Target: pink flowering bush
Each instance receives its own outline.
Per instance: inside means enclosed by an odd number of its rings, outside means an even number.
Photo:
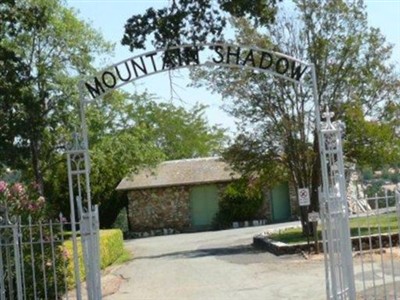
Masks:
[[[0,193],[2,193],[6,191],[8,187],[7,183],[4,181],[0,181]]]
[[[19,217],[21,221],[19,229],[19,236],[22,242],[19,250],[22,257],[21,262],[24,267],[24,279],[26,284],[25,291],[27,299],[59,299],[60,295],[65,292],[64,277],[65,264],[69,260],[63,256],[64,247],[61,243],[59,235],[59,225],[50,227],[46,212],[46,203],[45,198],[39,195],[37,184],[9,183],[5,181],[0,181],[0,206],[7,208],[8,215],[12,223],[17,222],[17,219],[13,219],[14,216]],[[8,277],[10,282],[16,282],[17,279],[13,269],[9,269]],[[11,293],[6,289],[5,294],[6,299],[14,299]],[[14,257],[15,248],[10,248],[10,256]],[[42,280],[38,281],[34,278],[45,278],[46,286]],[[31,216],[31,223],[27,220]],[[0,247],[2,252],[5,249]]]
[[[4,206],[7,207],[10,216],[17,215],[22,216],[23,218],[29,215],[33,218],[39,218],[43,216],[45,212],[45,206],[46,202],[44,197],[39,195],[38,190],[36,184],[26,185],[22,183],[18,182],[11,184],[4,181],[0,181],[0,206]]]

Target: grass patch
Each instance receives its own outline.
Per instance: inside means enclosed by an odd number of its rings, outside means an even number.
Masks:
[[[397,214],[393,213],[384,214],[373,216],[372,214],[368,217],[364,217],[354,218],[350,219],[350,228],[351,236],[363,236],[371,234],[376,234],[380,232],[383,233],[394,232],[398,231],[398,221]]]
[[[366,236],[372,234],[377,234],[380,232],[383,234],[391,232],[392,234],[399,231],[397,215],[394,213],[375,215],[370,215],[366,217],[351,218],[349,223],[350,227],[350,232],[352,237],[362,236]],[[307,242],[307,237],[303,236],[301,228],[291,228],[285,230],[279,231],[270,235],[269,238],[275,241],[279,241],[287,244],[291,244],[302,243]],[[319,240],[323,239],[320,228],[318,231],[318,236]],[[313,237],[310,237],[310,241],[313,241]]]
[[[269,234],[269,238],[275,241],[279,241],[288,244],[294,244],[298,243],[307,242],[307,238],[306,237],[302,235],[302,229],[300,228],[288,228],[290,229],[280,230],[270,235]]]
[[[119,265],[127,262],[132,260],[133,259],[133,255],[129,250],[125,249],[124,248],[123,252],[117,259],[113,264],[114,265]]]

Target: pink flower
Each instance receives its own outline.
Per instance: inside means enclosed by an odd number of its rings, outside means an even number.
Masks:
[[[8,186],[6,182],[4,181],[0,181],[0,193],[5,193],[6,189],[7,191]]]
[[[23,185],[20,183],[15,183],[11,188],[11,193],[16,196],[18,196],[24,194],[25,190]]]

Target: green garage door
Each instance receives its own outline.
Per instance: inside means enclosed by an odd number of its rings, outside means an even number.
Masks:
[[[290,217],[291,212],[290,211],[290,201],[288,183],[284,183],[277,186],[272,189],[272,219],[274,222],[287,221]]]
[[[194,187],[192,188],[190,195],[191,213],[192,227],[197,230],[201,230],[210,229],[214,218],[218,210],[218,188],[214,185],[207,185]]]

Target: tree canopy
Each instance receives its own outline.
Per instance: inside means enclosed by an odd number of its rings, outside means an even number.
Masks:
[[[147,37],[152,36],[152,44],[157,48],[176,45],[202,43],[210,41],[219,41],[223,39],[224,30],[227,24],[227,19],[229,16],[238,17],[245,17],[252,21],[254,25],[265,25],[274,21],[277,8],[277,0],[219,0],[215,1],[209,0],[173,0],[171,5],[157,10],[151,7],[143,14],[134,15],[126,21],[125,32],[121,44],[129,46],[130,50],[139,49],[145,49]]]
[[[105,42],[99,34],[82,21],[78,20],[74,11],[63,6],[62,2],[58,0],[44,0],[18,1],[8,0],[0,4],[0,61],[1,68],[0,75],[0,139],[1,163],[12,169],[25,169],[25,175],[33,177],[39,186],[40,193],[43,194],[43,173],[52,168],[53,159],[48,159],[55,155],[60,144],[61,133],[71,127],[72,120],[70,114],[74,107],[77,97],[77,75],[92,71],[92,64],[95,55],[105,53],[110,49],[110,45]]]
[[[380,155],[385,162],[398,159],[394,153],[398,146],[398,136],[394,135],[393,121],[383,124],[387,114],[393,115],[399,108],[397,103],[400,95],[400,82],[394,66],[390,61],[393,46],[387,43],[384,37],[378,29],[368,26],[366,11],[362,1],[313,1],[297,0],[293,8],[286,9],[281,5],[275,22],[260,29],[253,27],[246,18],[235,19],[232,23],[236,31],[236,43],[247,45],[252,44],[265,49],[272,49],[315,64],[316,69],[319,104],[322,111],[327,107],[336,114],[335,119],[346,121],[346,144],[345,151],[346,159],[362,164],[377,163],[376,155]],[[317,137],[315,127],[314,103],[311,89],[293,84],[278,78],[241,70],[236,72],[222,69],[194,71],[193,77],[197,86],[205,86],[231,100],[231,104],[226,105],[226,110],[240,120],[238,128],[239,132],[235,142],[227,151],[226,157],[245,173],[261,172],[272,183],[278,179],[289,179],[297,188],[310,187],[312,191],[312,209],[318,208],[317,189],[320,184],[320,162]],[[376,149],[363,150],[370,145]]]
[[[344,146],[347,160],[356,164],[359,169],[370,167],[375,170],[380,169],[387,165],[396,165],[400,160],[400,136],[396,130],[398,120],[388,119],[383,116],[378,120],[367,120],[364,114],[360,103],[353,103],[346,105],[343,121],[346,126],[345,133],[345,141]]]

